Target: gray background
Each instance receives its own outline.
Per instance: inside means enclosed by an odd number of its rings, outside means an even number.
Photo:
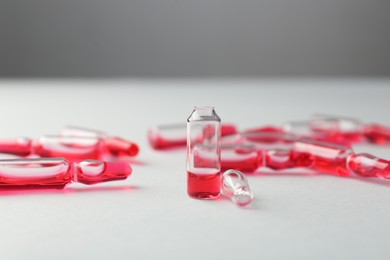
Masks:
[[[390,14],[390,0],[267,0],[263,1],[235,0],[159,0],[155,1],[143,0],[1,0],[0,5],[0,77],[31,77],[35,76],[64,77],[113,77],[117,76],[146,77],[176,77],[273,76],[390,76],[390,70]]]

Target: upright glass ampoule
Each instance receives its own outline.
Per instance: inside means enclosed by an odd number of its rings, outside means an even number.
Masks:
[[[187,192],[190,197],[198,199],[212,199],[217,198],[220,194],[220,178],[221,164],[220,160],[221,152],[220,144],[221,128],[221,120],[214,110],[214,107],[206,106],[208,107],[195,107],[192,113],[187,120],[187,168],[188,188]]]

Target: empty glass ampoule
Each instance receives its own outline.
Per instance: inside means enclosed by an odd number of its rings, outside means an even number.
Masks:
[[[188,180],[187,185],[188,190],[187,191],[189,196],[193,198],[204,199],[210,199],[217,198],[220,193],[220,173],[221,169],[220,158],[220,147],[221,125],[221,120],[214,110],[214,107],[194,107],[194,110],[187,120],[187,176]]]
[[[250,189],[248,181],[245,175],[241,171],[231,169],[224,172],[221,177],[221,193],[232,200],[236,205],[241,207],[249,205],[253,199],[253,194]]]
[[[93,184],[103,182],[126,179],[132,172],[131,166],[126,162],[107,162],[95,160],[86,160],[79,163],[71,163],[63,158],[40,158],[38,159],[22,159],[0,160],[0,188],[16,189],[37,188],[55,188],[59,189],[63,188],[68,184],[72,182],[79,182],[85,184]]]
[[[148,133],[148,139],[150,144],[153,148],[158,150],[163,149],[168,149],[178,147],[185,147],[187,142],[187,133],[186,128],[188,127],[184,124],[172,124],[168,125],[164,125],[156,126],[149,128]],[[221,124],[221,136],[227,136],[235,134],[238,132],[237,127],[233,124]],[[202,135],[196,138],[202,139]]]

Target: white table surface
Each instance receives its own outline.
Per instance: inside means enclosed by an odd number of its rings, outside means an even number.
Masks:
[[[390,182],[370,179],[346,178],[324,175],[307,176],[303,174],[259,174],[248,177],[255,196],[252,206],[246,209],[238,208],[227,199],[212,201],[192,200],[186,194],[185,151],[156,152],[149,147],[146,137],[147,128],[155,124],[185,122],[194,105],[214,105],[223,122],[234,122],[242,128],[267,124],[279,124],[290,119],[305,119],[315,112],[356,117],[366,122],[379,122],[390,126],[390,80],[359,79],[309,80],[292,79],[278,80],[157,80],[127,80],[65,81],[58,80],[40,81],[0,81],[1,138],[27,136],[35,138],[43,134],[57,133],[65,125],[75,125],[98,129],[138,142],[142,150],[133,165],[134,173],[128,180],[89,186],[74,183],[60,191],[20,192],[0,192],[0,259],[238,259],[390,259]],[[356,151],[366,151],[390,159],[390,148],[357,146]]]

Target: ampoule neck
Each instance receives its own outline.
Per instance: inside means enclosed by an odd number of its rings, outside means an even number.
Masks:
[[[192,121],[201,121],[206,120],[222,122],[220,118],[215,111],[214,107],[212,106],[201,106],[203,107],[198,106],[194,106],[193,112],[191,114],[187,121],[189,122]]]

